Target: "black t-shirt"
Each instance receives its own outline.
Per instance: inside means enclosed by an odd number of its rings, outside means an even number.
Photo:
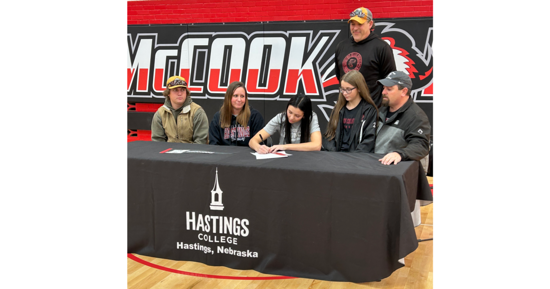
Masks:
[[[387,123],[388,119],[392,117],[391,116],[397,112],[398,111],[392,112],[391,113],[389,109],[388,108],[386,115],[384,123]]]
[[[352,138],[351,134],[351,130],[355,121],[361,121],[355,119],[359,105],[358,105],[350,111],[346,106],[343,107],[344,111],[343,118],[343,123],[342,125],[343,129],[342,142],[341,151],[345,151],[345,152],[349,151],[350,146],[349,143],[350,143]]]

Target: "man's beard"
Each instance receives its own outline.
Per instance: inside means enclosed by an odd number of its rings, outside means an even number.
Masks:
[[[389,106],[389,99],[385,98],[382,98],[382,100],[381,105],[384,106]]]

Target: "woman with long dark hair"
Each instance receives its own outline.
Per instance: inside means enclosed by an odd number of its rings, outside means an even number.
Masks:
[[[375,145],[378,113],[378,109],[371,98],[368,87],[362,74],[359,71],[353,70],[347,73],[342,77],[340,91],[337,102],[331,114],[323,140],[323,150],[343,152],[362,152],[373,153]]]
[[[312,106],[310,98],[304,94],[300,94],[292,97],[287,104],[285,111],[280,113],[273,117],[267,125],[250,140],[249,146],[256,151],[263,154],[270,153],[282,150],[309,151],[316,151],[320,150],[322,143],[322,137],[319,126],[317,116],[312,110]],[[269,147],[264,144],[259,143],[278,132],[280,132],[279,144]]]
[[[250,107],[248,101],[248,95],[244,83],[240,82],[233,82],[229,85],[225,95],[224,102],[220,110],[214,116],[209,127],[209,144],[214,145],[248,146],[250,140],[264,125],[264,120],[262,115],[256,110]]]

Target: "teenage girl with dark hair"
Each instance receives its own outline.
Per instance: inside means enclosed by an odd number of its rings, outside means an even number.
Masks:
[[[256,110],[250,107],[248,101],[248,95],[243,82],[233,82],[229,85],[225,95],[224,102],[220,110],[215,114],[209,127],[209,145],[216,145],[248,146],[250,140],[264,125],[264,120],[262,115]]]
[[[378,109],[371,98],[368,87],[362,74],[356,70],[351,70],[342,77],[339,98],[331,114],[323,140],[323,150],[343,152],[362,152],[373,153],[375,145],[378,113]]]
[[[285,112],[282,112],[273,117],[267,125],[250,140],[249,146],[256,151],[263,154],[275,152],[281,150],[310,151],[316,151],[320,150],[322,143],[322,137],[319,126],[317,116],[312,110],[312,106],[310,97],[300,94],[291,98],[288,103]],[[271,147],[265,145],[260,145],[261,139],[265,140],[276,132],[280,132],[279,144]]]

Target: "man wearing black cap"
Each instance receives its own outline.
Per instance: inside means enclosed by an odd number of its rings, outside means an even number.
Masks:
[[[427,168],[426,162],[429,152],[429,144],[431,128],[428,118],[424,111],[410,97],[410,93],[412,86],[412,82],[410,78],[406,73],[399,71],[393,71],[386,78],[378,81],[384,86],[382,94],[382,106],[379,112],[379,129],[377,135],[375,146],[375,153],[380,154],[386,154],[383,158],[378,160],[385,165],[396,164],[403,160],[420,160],[426,172]]]
[[[380,108],[381,102],[382,87],[377,81],[387,75],[391,72],[396,70],[396,66],[392,48],[375,33],[373,32],[375,26],[372,13],[369,9],[362,7],[356,9],[351,13],[348,22],[350,26],[351,37],[339,43],[335,52],[335,70],[336,76],[339,82],[344,74],[351,70],[357,70],[361,72],[366,82],[370,92],[371,97],[376,105]]]

